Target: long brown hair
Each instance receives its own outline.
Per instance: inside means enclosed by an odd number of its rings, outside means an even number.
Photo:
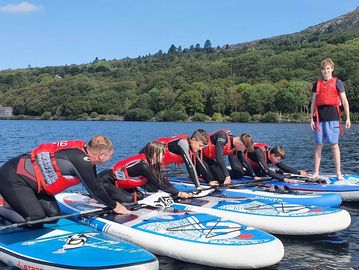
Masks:
[[[252,152],[254,151],[254,143],[252,135],[248,133],[243,133],[242,135],[241,133],[240,139],[244,145],[247,151]]]
[[[152,171],[159,180],[161,179],[161,172],[162,162],[160,158],[161,154],[163,156],[165,152],[166,149],[164,144],[156,141],[151,141],[145,146],[144,153],[146,157],[148,163]]]

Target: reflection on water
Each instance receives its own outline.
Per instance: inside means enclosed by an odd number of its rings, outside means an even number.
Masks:
[[[0,165],[10,158],[27,151],[41,143],[72,139],[83,139],[87,141],[95,134],[104,134],[112,140],[117,148],[112,160],[106,166],[112,166],[117,160],[136,153],[150,140],[160,137],[181,134],[191,134],[196,128],[202,128],[210,132],[223,128],[229,129],[236,134],[247,132],[252,134],[257,142],[263,142],[272,145],[282,144],[286,149],[287,155],[286,162],[300,169],[304,168],[311,171],[312,167],[313,146],[312,133],[308,124],[290,124],[214,123],[169,123],[135,122],[59,121],[0,121]],[[318,270],[333,269],[359,269],[359,203],[346,203],[342,207],[350,212],[352,219],[352,224],[347,230],[329,235],[301,237],[278,236],[282,241],[285,247],[285,254],[283,259],[279,264],[267,269],[314,269]],[[340,144],[342,155],[342,162],[343,172],[350,173],[359,173],[359,150],[356,144],[359,140],[359,125],[354,125],[351,129],[345,132],[345,136],[341,140]],[[191,264],[160,256],[160,269],[165,270],[210,270],[219,269],[199,265]],[[330,147],[324,146],[321,171],[328,173],[334,173],[332,157]],[[206,251],[201,251],[204,255]]]

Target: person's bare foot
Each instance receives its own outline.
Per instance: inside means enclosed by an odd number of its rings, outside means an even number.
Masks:
[[[337,175],[337,179],[340,181],[345,181],[345,177],[344,179],[343,175]]]

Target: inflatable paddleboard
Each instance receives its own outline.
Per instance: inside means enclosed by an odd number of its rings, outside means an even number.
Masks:
[[[351,224],[351,218],[349,213],[345,210],[334,208],[325,208],[313,206],[306,206],[295,204],[290,204],[283,202],[274,202],[270,203],[262,200],[246,199],[232,199],[209,196],[200,199],[196,198],[192,199],[182,200],[173,204],[173,207],[180,210],[188,210],[216,215],[225,218],[229,218],[236,221],[274,234],[297,235],[309,235],[331,233],[346,229]]]
[[[215,192],[210,195],[225,198],[249,198],[259,200],[270,203],[271,202],[284,202],[292,204],[310,205],[314,205],[324,207],[338,207],[342,203],[342,199],[340,195],[336,193],[319,194],[312,192],[305,192],[305,194],[298,192],[293,191],[289,192],[285,190],[281,191],[267,191],[262,188],[253,187],[243,188],[240,187],[236,188],[220,188]],[[180,191],[190,192],[194,190],[195,186],[189,182],[189,179],[181,178],[169,178],[170,182]],[[243,178],[242,182],[243,181],[248,181],[248,178]],[[239,180],[235,180],[234,183],[240,182]],[[208,187],[208,185],[204,185],[204,186]]]
[[[183,261],[217,267],[232,268],[255,268],[266,267],[278,263],[283,257],[284,249],[280,240],[267,233],[238,223],[231,220],[208,214],[202,214],[179,211],[170,212],[149,206],[144,206],[137,210],[132,210],[132,214],[126,215],[117,215],[111,214],[101,217],[86,218],[78,221],[100,231],[117,236],[141,246],[156,254],[167,256]],[[55,196],[64,214],[80,211],[85,211],[98,208],[103,206],[87,196],[73,193],[62,193]]]
[[[31,269],[41,270],[45,269],[54,270],[64,269],[68,270],[89,269],[103,269],[136,270],[140,269],[149,270],[155,270],[159,268],[158,262],[155,256],[149,252],[135,245],[118,238],[112,237],[101,232],[93,230],[87,226],[82,225],[66,219],[61,219],[55,224],[46,224],[43,228],[30,230],[25,228],[7,229],[1,229],[0,234],[0,260],[7,265],[16,267],[20,269]],[[4,218],[0,218],[0,226],[6,226],[9,224]]]
[[[296,191],[306,191],[315,192],[319,194],[333,193],[337,193],[341,196],[343,201],[359,201],[359,175],[350,174],[343,176],[346,181],[339,181],[335,175],[321,175],[320,178],[326,180],[327,183],[323,184],[312,182],[306,182],[299,178],[296,183],[288,183],[280,181],[268,183],[267,186],[271,185],[275,185],[281,187],[285,186],[290,189]],[[231,179],[235,183],[239,183],[243,180],[239,179]]]

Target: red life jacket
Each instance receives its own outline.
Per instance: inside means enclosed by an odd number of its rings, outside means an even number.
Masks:
[[[339,118],[341,117],[340,104],[340,97],[339,93],[337,89],[337,78],[333,77],[328,81],[320,80],[317,81],[316,94],[315,113],[316,117],[317,129],[318,133],[320,130],[318,108],[320,106],[325,105],[330,106],[334,106],[336,107],[338,112]],[[342,132],[341,125],[340,126],[340,132]]]
[[[183,158],[181,155],[172,153],[168,149],[168,145],[169,143],[177,140],[182,139],[188,140],[189,136],[187,135],[177,135],[175,136],[167,137],[156,139],[157,142],[160,142],[164,144],[166,148],[162,164],[162,166],[166,166],[172,164],[180,164],[184,162]]]
[[[61,192],[70,187],[80,183],[80,179],[76,177],[66,177],[61,174],[60,170],[55,157],[55,153],[61,150],[74,148],[84,151],[85,141],[62,141],[60,142],[42,144],[35,149],[31,151],[31,159],[33,166],[38,187],[38,193],[43,189],[50,195],[54,195]]]
[[[268,145],[264,143],[254,143],[254,149],[258,149],[257,148],[261,149],[263,153],[265,158],[265,162],[268,163],[268,154],[270,149]],[[253,169],[254,168],[258,168],[260,166],[259,163],[249,158],[248,151],[246,151],[245,157],[248,162],[249,162]]]
[[[201,154],[208,159],[216,159],[216,152],[215,145],[212,143],[211,138],[213,136],[220,132],[222,132],[226,133],[227,137],[227,142],[225,146],[224,144],[224,155],[228,155],[233,154],[236,150],[235,148],[231,148],[231,143],[230,136],[231,132],[230,131],[225,129],[221,129],[216,131],[211,134],[210,133],[210,138],[209,138],[207,147],[203,148]]]
[[[145,154],[141,153],[143,154],[138,154],[124,159],[116,163],[112,169],[114,178],[115,180],[115,185],[118,187],[125,189],[130,189],[142,186],[147,183],[147,179],[143,176],[136,177],[132,177],[130,178],[127,171],[127,168],[132,167],[132,166],[137,164],[142,161],[148,162],[146,160]]]

